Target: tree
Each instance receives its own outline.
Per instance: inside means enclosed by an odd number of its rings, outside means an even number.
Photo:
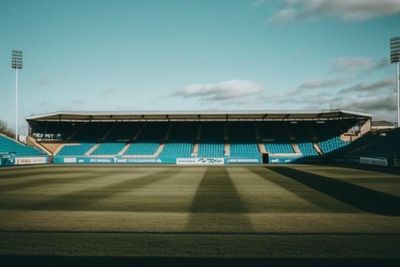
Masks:
[[[15,136],[15,134],[14,130],[10,129],[5,121],[1,120],[0,121],[0,133],[12,138],[16,137]]]

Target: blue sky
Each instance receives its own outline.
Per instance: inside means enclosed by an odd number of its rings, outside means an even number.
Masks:
[[[371,113],[375,119],[395,120],[395,67],[389,64],[389,38],[400,34],[400,0],[253,0],[219,1],[127,0],[70,0],[66,1],[38,0],[1,0],[0,7],[0,118],[14,128],[14,73],[10,66],[10,53],[13,48],[24,50],[24,68],[20,74],[20,120],[22,125],[26,116],[60,110],[177,110],[208,109],[291,109],[295,110],[340,108]],[[23,124],[21,130],[27,129]]]

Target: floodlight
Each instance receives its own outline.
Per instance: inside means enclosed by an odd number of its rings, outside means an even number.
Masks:
[[[23,65],[23,51],[21,50],[12,50],[12,54],[11,67],[14,69],[22,69]]]
[[[391,63],[396,63],[400,62],[400,37],[395,37],[390,39],[390,55]]]

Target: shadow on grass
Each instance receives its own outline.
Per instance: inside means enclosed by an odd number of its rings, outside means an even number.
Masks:
[[[276,166],[270,166],[266,168],[292,179],[329,196],[337,200],[341,201],[361,210],[382,215],[393,216],[400,216],[400,197],[385,193],[373,190],[360,186],[331,178],[294,169],[288,167]]]
[[[0,188],[0,192],[4,192],[22,189],[25,189],[38,186],[59,185],[80,183],[98,179],[106,174],[102,173],[98,173],[82,174],[80,172],[79,176],[71,174],[71,177],[65,178],[51,177],[54,173],[52,173],[42,175],[44,176],[51,176],[47,178],[38,178],[33,180],[23,181],[19,181],[15,183],[11,184],[3,185]]]
[[[358,210],[350,206],[343,203],[339,203],[328,198],[321,199],[321,197],[316,197],[315,191],[307,187],[302,189],[300,184],[285,176],[285,178],[275,175],[275,173],[270,170],[258,166],[256,167],[247,167],[246,169],[256,175],[282,188],[303,200],[318,208],[330,213],[337,212],[358,212]],[[297,212],[301,212],[303,210],[298,206],[290,205],[285,211]],[[308,207],[305,212],[310,212]]]
[[[400,175],[400,169],[398,168],[385,167],[369,165],[361,165],[349,163],[342,162],[328,162],[323,164],[326,166],[338,167],[350,170],[354,170],[355,169],[365,171],[370,171],[389,174]]]
[[[190,208],[190,215],[186,230],[190,231],[198,229],[204,229],[207,225],[212,226],[231,225],[235,228],[239,228],[243,230],[251,230],[252,228],[251,223],[246,214],[248,211],[245,205],[242,201],[239,194],[228,173],[226,168],[216,167],[208,167],[198,187]],[[218,219],[212,215],[220,215],[223,214],[229,214],[233,215],[234,220]],[[211,216],[203,216],[204,212]]]
[[[171,177],[180,171],[176,169],[174,170],[169,170],[158,172],[153,172],[147,175],[137,178],[133,178],[120,182],[105,186],[76,191],[72,193],[55,197],[43,202],[22,205],[24,206],[18,209],[22,208],[36,210],[98,210],[107,211],[99,202],[111,197],[150,185]],[[99,203],[99,205],[95,207],[92,206],[86,207],[95,203]]]

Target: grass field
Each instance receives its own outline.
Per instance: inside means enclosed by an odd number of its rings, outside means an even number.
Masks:
[[[185,258],[290,259],[349,259],[398,261],[400,257],[400,175],[342,167],[328,166],[300,165],[211,167],[77,166],[53,166],[24,167],[0,169],[0,254],[7,257],[25,255],[91,257]]]

